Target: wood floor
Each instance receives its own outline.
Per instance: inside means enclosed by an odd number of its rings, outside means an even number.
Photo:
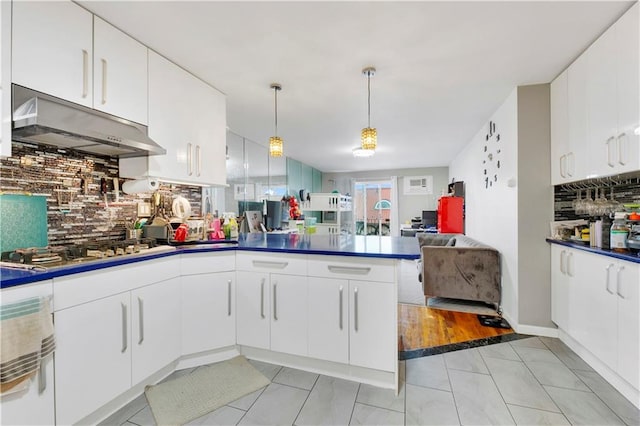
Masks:
[[[417,305],[405,304],[398,304],[398,350],[402,352],[417,349],[428,348],[513,333],[512,329],[488,327],[481,325],[475,314],[435,309]]]

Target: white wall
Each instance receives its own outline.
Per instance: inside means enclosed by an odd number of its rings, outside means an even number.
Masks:
[[[465,180],[466,220],[466,234],[499,250],[501,254],[502,278],[502,305],[505,317],[517,331],[545,333],[542,328],[551,329],[556,328],[551,321],[550,274],[550,247],[544,240],[548,232],[548,223],[553,220],[553,193],[550,183],[550,173],[549,84],[517,87],[449,166],[449,179]],[[498,174],[498,181],[490,188],[485,188],[484,173],[485,146],[489,120],[496,123],[496,132],[500,134],[501,164]]]
[[[329,192],[335,189],[343,193],[353,193],[352,181],[360,179],[366,180],[373,179],[388,179],[392,176],[398,176],[398,205],[399,219],[400,223],[404,223],[414,217],[421,217],[422,210],[436,210],[437,206],[437,200],[440,196],[443,189],[446,193],[449,173],[447,167],[438,167],[434,168],[423,168],[401,169],[384,170],[357,172],[341,173],[323,173],[323,192]],[[433,193],[429,195],[404,195],[404,176],[433,176]]]
[[[518,156],[517,133],[517,89],[515,89],[493,115],[486,120],[487,124],[472,138],[463,151],[459,153],[449,166],[449,180],[465,181],[465,194],[466,234],[497,249],[501,254],[502,282],[502,305],[505,317],[512,322],[518,318],[518,237],[518,198],[517,189],[506,186],[508,179],[517,177],[517,162]],[[498,180],[491,188],[485,188],[484,164],[482,163],[486,156],[484,149],[489,120],[496,123],[496,131],[500,136],[501,151],[500,156],[501,166],[498,173]]]

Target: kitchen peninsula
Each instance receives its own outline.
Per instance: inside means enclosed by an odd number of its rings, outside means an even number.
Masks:
[[[49,386],[41,395],[33,385],[25,397],[3,402],[2,410],[19,424],[34,411],[49,413],[50,424],[97,423],[143,392],[145,386],[157,382],[175,370],[227,359],[239,354],[255,359],[398,390],[397,347],[397,293],[399,260],[420,258],[416,239],[398,237],[277,234],[242,234],[237,244],[204,244],[169,248],[155,253],[116,258],[54,268],[44,271],[25,271],[2,268],[2,296],[52,295],[57,344],[55,366],[48,368]]]

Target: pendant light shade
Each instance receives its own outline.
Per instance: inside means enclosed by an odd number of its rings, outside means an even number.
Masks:
[[[278,91],[282,90],[282,86],[277,83],[271,83],[270,88],[274,90],[274,94],[275,106],[274,105],[275,131],[274,136],[270,137],[269,142],[269,155],[272,157],[281,157],[283,154],[283,141],[281,137],[277,136],[278,116],[277,95]]]
[[[362,150],[375,151],[377,144],[377,132],[376,128],[372,128],[370,122],[370,116],[371,94],[370,83],[371,77],[375,75],[376,69],[372,67],[368,67],[362,70],[362,72],[367,78],[368,102],[368,126],[361,131],[361,146]]]

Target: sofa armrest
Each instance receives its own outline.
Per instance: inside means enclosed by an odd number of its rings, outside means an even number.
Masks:
[[[425,296],[432,296],[482,301],[488,303],[499,304],[501,292],[501,281],[500,256],[498,251],[489,247],[449,247],[423,246],[421,250],[422,258],[422,279]]]

